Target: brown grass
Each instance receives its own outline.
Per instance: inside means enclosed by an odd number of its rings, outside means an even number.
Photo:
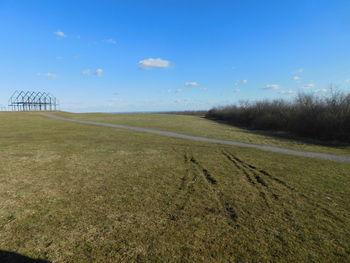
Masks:
[[[42,258],[54,262],[277,262],[346,262],[350,260],[350,190],[349,175],[350,165],[241,148],[194,142],[142,133],[56,121],[33,114],[9,113],[0,115],[1,126],[0,133],[0,248],[35,258]]]

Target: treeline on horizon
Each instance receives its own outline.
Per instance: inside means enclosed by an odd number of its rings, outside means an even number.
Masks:
[[[333,91],[327,96],[319,96],[312,94],[298,94],[294,100],[290,101],[281,99],[250,102],[242,102],[238,105],[233,105],[217,107],[211,109],[207,112],[206,117],[212,119],[225,121],[229,123],[251,129],[274,131],[281,131],[300,136],[323,140],[333,140],[350,142],[350,93],[335,92]]]

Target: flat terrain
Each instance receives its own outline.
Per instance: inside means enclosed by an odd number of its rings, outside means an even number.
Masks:
[[[73,119],[55,115],[53,114],[41,114],[44,116],[54,119],[62,121],[67,121],[82,124],[92,125],[104,127],[110,127],[120,129],[126,129],[134,131],[143,132],[164,136],[191,140],[209,143],[214,143],[228,145],[232,146],[245,147],[268,151],[299,156],[306,157],[316,158],[335,161],[339,162],[343,162],[350,163],[350,156],[344,155],[340,155],[325,153],[310,152],[297,150],[288,149],[275,146],[251,144],[233,141],[215,139],[211,138],[197,136],[193,136],[184,134],[171,132],[139,127],[132,126],[128,126],[117,124],[102,122],[98,122],[85,120]]]
[[[80,114],[75,114],[63,112],[56,113],[56,115],[72,119],[86,120],[91,121],[98,121],[108,123],[125,125],[141,127],[174,132],[190,135],[217,139],[228,140],[261,145],[269,145],[297,150],[338,154],[343,155],[350,155],[350,145],[343,145],[331,146],[323,142],[315,142],[311,140],[296,140],[283,138],[270,135],[266,132],[248,131],[248,130],[212,121],[199,116],[189,116],[169,114],[104,114],[100,113]]]
[[[252,149],[190,141],[133,131],[71,123],[50,119],[34,113],[0,113],[0,250],[14,252],[33,258],[39,258],[54,262],[271,262],[350,262],[350,164],[287,155]],[[296,149],[343,154],[349,154],[349,148],[328,147],[260,135],[193,116],[159,115],[141,115],[79,114],[55,113],[70,118],[83,119],[165,130],[200,136],[241,141],[259,144],[269,144]]]

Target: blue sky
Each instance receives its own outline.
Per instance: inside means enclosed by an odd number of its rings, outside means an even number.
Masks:
[[[241,100],[252,100],[270,98],[293,98],[297,92],[311,92],[326,96],[330,84],[337,85],[339,90],[350,91],[350,0],[285,0],[281,1],[263,0],[185,0],[156,0],[42,1],[33,0],[29,1],[0,0],[0,105],[6,105],[9,97],[16,90],[48,91],[60,99],[62,110],[79,112],[96,111],[114,112],[188,110],[208,109],[213,106],[235,103]]]

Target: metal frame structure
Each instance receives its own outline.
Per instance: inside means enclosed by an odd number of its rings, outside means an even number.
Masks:
[[[58,110],[59,103],[58,99],[49,93],[45,92],[20,91],[15,91],[10,98],[8,104],[12,111],[53,111]]]

